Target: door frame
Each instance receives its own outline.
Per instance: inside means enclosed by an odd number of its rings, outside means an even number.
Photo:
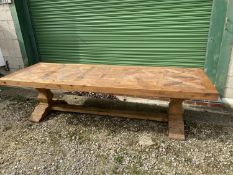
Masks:
[[[212,13],[211,17],[209,33],[207,49],[206,56],[205,65],[204,69],[208,76],[215,85],[222,97],[224,94],[228,74],[229,66],[233,44],[233,0],[214,0],[213,3]]]
[[[15,0],[13,5],[15,6],[15,10],[16,10],[20,27],[23,39],[24,45],[26,51],[27,59],[27,65],[24,66],[29,66],[39,62],[40,61],[39,54],[39,48],[38,50],[36,39],[34,30],[32,24],[30,12],[28,4],[28,0]]]

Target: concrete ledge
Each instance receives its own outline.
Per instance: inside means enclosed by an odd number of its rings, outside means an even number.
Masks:
[[[228,107],[233,109],[233,99],[231,98],[222,98],[222,102]]]

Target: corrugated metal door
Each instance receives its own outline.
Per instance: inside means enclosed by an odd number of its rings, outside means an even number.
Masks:
[[[205,59],[209,27],[210,18],[213,0],[100,0],[48,0],[44,1],[40,0],[28,0],[29,7],[36,38],[41,61],[50,62],[79,63],[93,63],[108,64],[131,65],[170,66],[199,67],[203,67]]]

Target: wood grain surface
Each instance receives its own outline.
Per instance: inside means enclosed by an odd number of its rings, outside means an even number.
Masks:
[[[14,86],[38,88],[51,89],[57,89],[75,91],[85,91],[107,93],[118,95],[124,95],[142,97],[148,98],[153,97],[162,97],[184,99],[191,99],[218,100],[218,93],[215,88],[202,69],[196,68],[186,68],[164,67],[125,66],[100,65],[80,64],[67,64],[45,63],[39,63],[21,70],[6,76],[0,79],[0,85]]]

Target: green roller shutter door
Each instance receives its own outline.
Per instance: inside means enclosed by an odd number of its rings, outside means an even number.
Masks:
[[[79,63],[88,63],[107,64],[130,65],[169,66],[196,67],[204,67],[210,19],[213,0],[100,0],[28,0],[31,17],[41,61],[46,62]]]

